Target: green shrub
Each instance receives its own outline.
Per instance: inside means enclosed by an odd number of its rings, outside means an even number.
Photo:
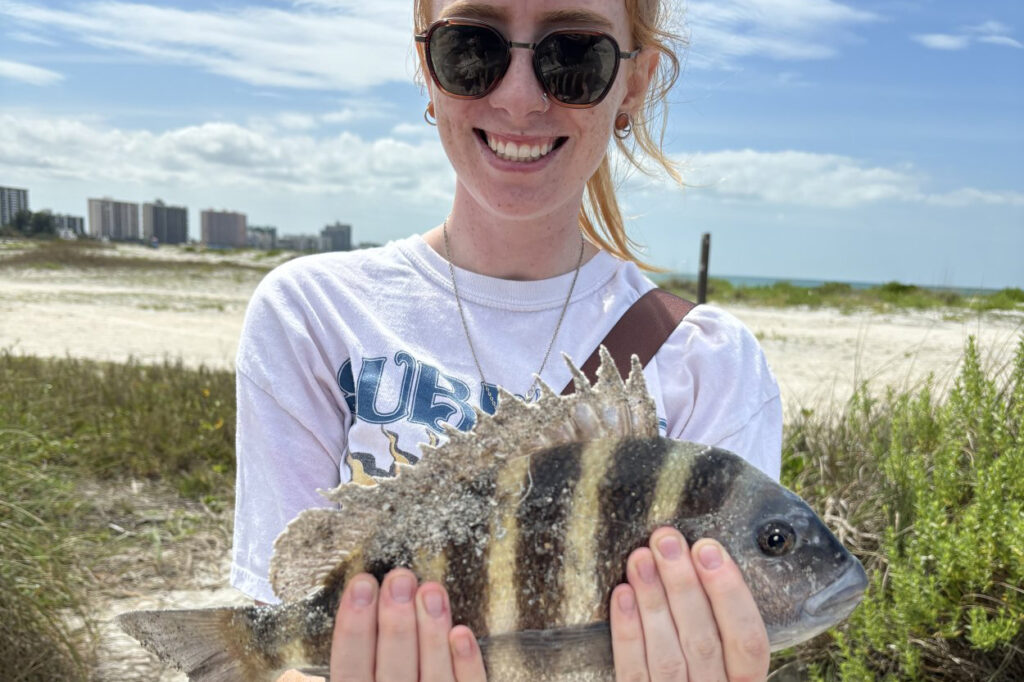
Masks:
[[[868,568],[871,582],[866,599],[842,628],[779,659],[777,665],[796,658],[810,665],[824,679],[890,679],[1007,680],[1024,678],[1024,346],[1022,338],[1011,371],[1000,381],[998,368],[983,372],[973,338],[967,345],[960,374],[947,400],[936,403],[927,387],[916,394],[905,393],[876,400],[859,391],[840,418],[827,421],[808,413],[787,428],[783,480],[825,515]]]
[[[855,288],[846,283],[827,282],[815,287],[797,286],[787,280],[761,286],[734,286],[725,280],[710,278],[708,285],[708,300],[715,303],[738,302],[777,307],[800,305],[811,307],[830,306],[845,311],[859,308],[880,311],[896,309],[912,309],[959,308],[979,311],[998,310],[1019,310],[1024,308],[1024,290],[1013,288],[967,296],[950,289],[931,289],[895,282],[864,288]],[[696,301],[697,283],[692,280],[675,277],[661,281],[661,286],[686,298]]]
[[[139,477],[172,481],[184,495],[194,497],[228,488],[233,480],[234,458],[234,373],[203,368],[189,369],[178,363],[147,365],[132,361],[125,364],[12,356],[0,351],[0,389],[6,397],[0,404],[0,426],[38,434],[59,446],[36,453],[42,463],[69,467],[99,478]]]

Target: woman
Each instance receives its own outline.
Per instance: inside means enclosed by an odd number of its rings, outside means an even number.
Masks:
[[[389,475],[396,461],[416,462],[417,443],[435,441],[445,423],[467,430],[474,422],[473,405],[493,412],[497,385],[528,398],[535,394],[534,373],[554,388],[569,381],[568,369],[552,359],[564,351],[580,365],[632,302],[653,286],[636,265],[615,200],[608,156],[611,139],[629,154],[628,140],[670,169],[648,126],[678,71],[658,0],[416,0],[417,43],[430,100],[425,117],[434,123],[458,179],[448,218],[428,232],[376,249],[298,259],[279,268],[261,284],[250,305],[238,357],[238,472],[233,585],[259,600],[274,601],[266,576],[273,539],[300,510],[325,504],[315,491],[354,478]],[[615,667],[620,679],[762,679],[768,669],[768,643],[758,611],[736,567],[715,541],[703,540],[689,548],[676,530],[661,529],[628,559],[627,582],[614,590],[611,607]],[[782,419],[777,386],[752,335],[729,314],[703,305],[689,314],[644,371],[666,436],[712,444],[736,451],[777,479]],[[483,680],[479,649],[467,628],[452,624],[446,593],[435,583],[419,585],[410,570],[390,572],[381,585],[367,574],[350,581],[340,603],[332,655],[332,679]]]

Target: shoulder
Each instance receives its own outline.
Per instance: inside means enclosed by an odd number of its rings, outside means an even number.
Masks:
[[[769,404],[779,402],[779,389],[760,344],[752,332],[734,315],[713,305],[702,304],[690,311],[654,358],[661,388],[666,399],[671,437],[678,437],[686,426],[691,428],[713,416],[716,431],[723,435],[739,429]],[[673,411],[677,417],[675,429],[671,428]]]
[[[698,389],[716,392],[727,385],[743,385],[745,390],[754,392],[750,399],[763,401],[778,396],[778,388],[768,366],[762,349],[756,337],[736,316],[714,305],[701,304],[691,310],[669,338],[656,356],[660,368],[669,377],[683,375],[706,379]]]

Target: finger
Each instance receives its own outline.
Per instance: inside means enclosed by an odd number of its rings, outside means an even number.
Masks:
[[[435,582],[422,585],[416,594],[420,679],[424,682],[454,682],[455,678],[448,636],[451,625],[451,612],[446,592],[441,585]]]
[[[398,682],[413,682],[418,678],[417,633],[416,609],[414,599],[418,580],[409,569],[395,569],[386,575],[381,585],[378,614],[376,679]]]
[[[374,679],[374,670],[376,653],[378,585],[376,579],[367,574],[359,574],[350,580],[346,586],[339,603],[332,638],[330,661],[330,682],[338,682],[343,679],[369,682]]]
[[[617,680],[627,680],[638,682],[649,679],[647,668],[643,631],[634,591],[629,584],[621,584],[614,589],[611,596],[610,610],[610,622],[614,667]]]
[[[686,663],[689,676],[694,680],[723,679],[726,671],[723,650],[714,614],[688,550],[685,538],[675,528],[661,528],[652,533],[651,544],[659,575],[666,592],[673,621],[676,625],[678,638]]]
[[[715,540],[703,539],[694,544],[692,552],[700,579],[716,619],[723,649],[726,669],[730,679],[765,680],[769,669],[770,649],[766,628],[755,601],[737,565]]]
[[[472,632],[467,626],[457,625],[448,633],[448,639],[456,682],[486,682],[486,673],[481,651]]]
[[[632,553],[627,562],[627,578],[635,593],[642,626],[647,664],[650,677],[654,682],[681,680],[687,680],[686,661],[680,646],[680,642],[662,583],[659,577],[653,554],[649,548],[643,546]]]

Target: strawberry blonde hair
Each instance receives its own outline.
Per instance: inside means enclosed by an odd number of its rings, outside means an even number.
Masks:
[[[685,47],[686,40],[669,27],[670,11],[667,0],[624,0],[631,27],[632,46],[624,46],[623,50],[641,47],[656,49],[660,57],[642,105],[632,118],[632,135],[624,140],[613,135],[612,139],[622,155],[633,168],[649,174],[648,168],[640,159],[645,158],[666,171],[671,178],[681,185],[682,180],[675,163],[665,153],[662,147],[667,120],[668,94],[680,74],[680,63],[676,55],[676,46]],[[605,154],[598,168],[587,182],[579,214],[580,228],[590,241],[619,258],[632,261],[649,270],[658,270],[640,259],[637,254],[640,245],[628,236],[616,195],[617,180],[613,175],[609,149]],[[431,0],[414,0],[414,19],[416,33],[423,33],[432,21]]]

